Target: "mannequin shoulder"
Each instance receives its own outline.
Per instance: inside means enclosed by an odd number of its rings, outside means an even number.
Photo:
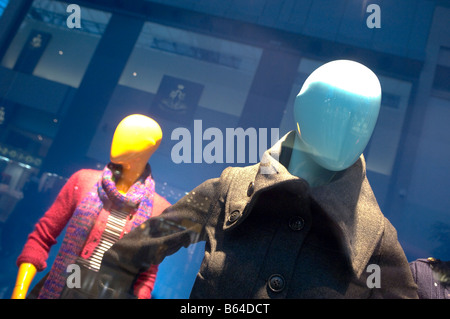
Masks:
[[[73,173],[67,181],[64,187],[72,192],[75,191],[76,193],[83,194],[87,191],[91,189],[100,179],[102,174],[102,171],[90,169],[82,169],[74,173]]]
[[[172,205],[163,197],[155,192],[154,199],[154,205],[153,203],[154,211],[153,216],[157,216],[158,215],[168,207]]]
[[[102,173],[103,172],[99,170],[87,169],[82,169],[77,171],[68,179],[71,180],[81,182],[90,182],[92,181],[97,182],[101,177]]]

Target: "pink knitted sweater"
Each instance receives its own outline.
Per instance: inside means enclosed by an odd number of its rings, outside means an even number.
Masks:
[[[34,230],[29,236],[20,255],[17,260],[17,265],[24,263],[30,263],[34,265],[38,271],[44,270],[47,266],[48,255],[51,247],[57,242],[56,240],[69,221],[77,206],[82,200],[86,192],[90,191],[101,177],[102,171],[83,169],[73,174],[61,190],[53,204],[35,226]],[[146,299],[151,297],[151,292],[153,289],[158,267],[157,265],[152,265],[147,272],[142,273],[136,282],[134,289],[135,295],[141,299]],[[161,214],[170,204],[167,200],[155,193],[153,205],[153,210],[152,217]],[[94,226],[90,233],[97,231]]]

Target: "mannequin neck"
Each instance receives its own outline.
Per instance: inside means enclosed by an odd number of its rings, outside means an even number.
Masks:
[[[119,192],[123,194],[126,194],[131,186],[135,183],[142,174],[144,171],[147,163],[133,163],[133,165],[127,164],[123,164],[122,167],[122,171],[121,176],[116,182],[116,187]]]
[[[296,133],[289,165],[287,170],[293,175],[301,178],[307,181],[311,187],[314,187],[324,185],[330,182],[336,173],[335,171],[330,171],[316,163],[309,154],[305,151],[306,147]]]

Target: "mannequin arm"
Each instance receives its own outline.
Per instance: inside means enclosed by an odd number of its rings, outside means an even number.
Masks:
[[[12,296],[11,298],[14,299],[25,299],[27,292],[32,281],[37,271],[35,266],[30,263],[22,263],[19,268],[19,270]]]

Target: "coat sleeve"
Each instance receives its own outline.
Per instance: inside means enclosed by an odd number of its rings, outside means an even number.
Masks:
[[[401,246],[397,238],[397,232],[390,222],[385,217],[385,230],[380,243],[379,259],[380,273],[381,279],[379,288],[374,288],[373,291],[372,298],[395,299],[418,299],[417,286],[413,278],[407,259]]]
[[[138,276],[152,265],[160,264],[166,257],[176,252],[181,248],[205,239],[205,229],[215,205],[217,205],[219,194],[219,178],[215,178],[206,181],[187,194],[176,203],[165,209],[162,214],[151,218],[122,238],[117,242],[104,254],[99,272],[98,293],[99,298],[106,296],[117,296],[117,291],[125,291],[131,287]]]
[[[138,278],[134,284],[134,295],[139,299],[150,299],[155,283],[158,270],[158,265],[150,265],[149,269],[139,274]],[[160,215],[163,211],[171,205],[165,198],[156,193],[155,192],[153,211],[152,216],[156,217]]]

